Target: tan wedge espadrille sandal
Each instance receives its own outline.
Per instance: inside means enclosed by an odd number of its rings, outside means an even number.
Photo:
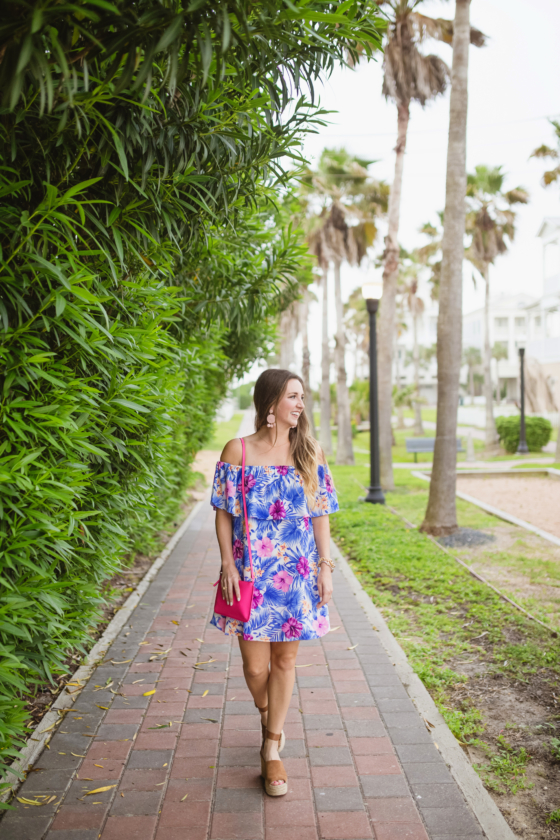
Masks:
[[[286,794],[288,790],[288,780],[286,771],[281,760],[272,760],[266,761],[263,756],[264,742],[260,752],[261,760],[261,774],[264,780],[266,793],[270,796],[281,796]],[[281,734],[275,734],[266,729],[265,734],[265,740],[267,739],[280,742]],[[276,781],[281,781],[283,784],[272,784]]]

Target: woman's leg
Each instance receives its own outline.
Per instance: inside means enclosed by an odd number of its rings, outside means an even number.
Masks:
[[[246,682],[255,702],[258,707],[266,707],[268,703],[268,692],[267,688],[270,674],[269,667],[271,655],[271,646],[269,642],[247,641],[239,637],[239,644],[243,662],[243,669]],[[261,720],[263,724],[267,725],[267,712],[261,712]]]
[[[292,694],[295,678],[295,663],[299,645],[299,641],[271,643],[271,665],[268,683],[268,703],[269,707],[267,727],[270,732],[278,734],[282,732]],[[264,760],[273,760],[279,758],[278,749],[278,742],[266,739],[264,745]]]

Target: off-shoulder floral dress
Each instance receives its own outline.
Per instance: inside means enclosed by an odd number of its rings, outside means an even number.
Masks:
[[[271,642],[315,639],[324,635],[330,629],[327,605],[317,609],[319,598],[317,583],[319,557],[311,522],[313,517],[331,514],[339,509],[335,490],[327,465],[318,465],[319,486],[314,509],[310,511],[305,496],[302,478],[293,466],[245,466],[245,490],[255,579],[251,617],[246,623],[214,613],[211,623],[229,635],[242,635],[244,639]],[[241,466],[217,462],[211,501],[213,506],[227,511],[232,515],[233,531],[233,554],[240,577],[245,580],[251,580],[249,557],[244,523],[241,484]]]

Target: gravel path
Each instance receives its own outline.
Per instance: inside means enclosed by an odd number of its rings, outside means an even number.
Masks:
[[[457,489],[482,501],[498,508],[554,535],[560,538],[560,481],[555,478],[522,476],[496,476],[479,477],[458,475]]]

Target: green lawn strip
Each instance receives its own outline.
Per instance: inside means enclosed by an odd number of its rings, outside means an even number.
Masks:
[[[453,706],[453,688],[469,680],[455,669],[459,662],[476,659],[484,663],[487,674],[501,674],[513,680],[528,682],[535,672],[556,686],[560,672],[557,643],[548,631],[531,621],[502,599],[491,589],[475,579],[424,535],[409,527],[386,507],[364,504],[358,500],[368,480],[367,469],[335,466],[333,472],[342,510],[332,518],[333,535],[374,603],[381,609],[391,630],[405,651],[413,668],[427,687],[450,728],[459,741],[475,744],[484,731],[482,714],[469,699]],[[421,520],[427,499],[427,485],[404,470],[395,474],[399,484],[395,493],[387,493],[387,503],[416,524]],[[509,745],[487,746],[491,756],[483,771],[498,784],[504,771],[501,750],[510,750]],[[461,524],[479,528],[497,521],[472,506],[466,506],[459,511]],[[509,784],[520,784],[522,756],[512,748]]]
[[[237,437],[239,428],[243,415],[242,413],[235,413],[229,421],[215,423],[213,435],[204,448],[221,452],[225,446],[227,442],[233,438]]]
[[[534,463],[528,463],[517,466],[511,469],[521,471],[524,469],[536,468],[541,469],[556,469],[560,470],[560,463],[553,463],[545,464],[536,462]]]

